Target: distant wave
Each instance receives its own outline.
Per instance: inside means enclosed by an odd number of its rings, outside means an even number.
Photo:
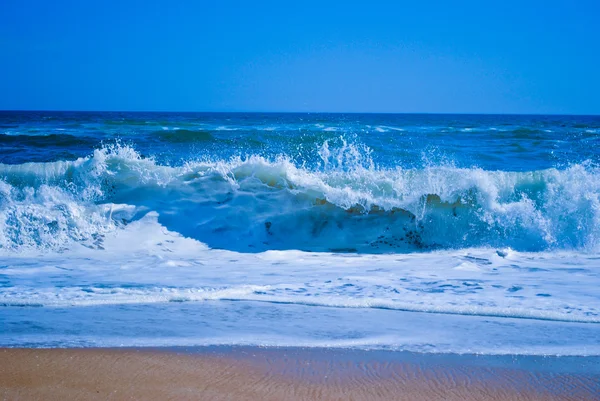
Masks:
[[[44,134],[40,135],[12,134],[0,134],[0,145],[15,145],[20,147],[24,147],[28,146],[33,147],[45,147],[49,146],[56,147],[64,147],[86,145],[92,145],[98,142],[97,139],[65,134]]]
[[[72,161],[0,165],[0,248],[18,251],[26,248],[59,249],[75,242],[101,248],[102,236],[152,211],[160,213],[159,222],[170,230],[200,240],[212,247],[252,252],[274,249],[290,249],[376,253],[486,246],[508,247],[530,251],[550,249],[597,249],[600,242],[600,169],[587,163],[573,165],[567,168],[524,172],[489,171],[476,168],[457,168],[450,165],[434,165],[421,169],[379,168],[372,163],[368,149],[344,142],[333,147],[326,140],[319,149],[320,167],[311,169],[295,163],[284,154],[270,159],[255,155],[224,160],[190,161],[179,167],[163,165],[142,156],[131,147],[117,143],[103,146],[90,156]],[[186,135],[207,135],[190,131]]]

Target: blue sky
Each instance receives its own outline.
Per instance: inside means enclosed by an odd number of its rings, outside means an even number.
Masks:
[[[0,0],[0,109],[95,110],[403,112],[600,114],[600,2],[596,1],[355,1],[156,1]]]

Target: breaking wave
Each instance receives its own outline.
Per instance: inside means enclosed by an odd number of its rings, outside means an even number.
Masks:
[[[152,211],[159,213],[159,222],[170,230],[206,243],[210,247],[246,252],[256,252],[272,249],[374,253],[489,246],[528,251],[551,249],[597,249],[600,242],[600,169],[590,163],[575,164],[565,168],[523,172],[491,171],[475,168],[458,168],[451,165],[433,165],[418,169],[402,168],[400,160],[395,168],[380,168],[373,163],[368,148],[342,142],[325,142],[316,150],[321,161],[317,167],[308,168],[283,155],[271,158],[255,155],[219,160],[190,160],[180,166],[161,165],[152,158],[143,158],[133,147],[117,143],[103,146],[88,157],[76,160],[12,165],[0,164],[0,248],[13,251],[24,249],[65,249],[76,243],[100,249],[105,235]]]

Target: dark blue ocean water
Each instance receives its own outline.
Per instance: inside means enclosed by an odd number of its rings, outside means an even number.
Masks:
[[[7,164],[69,160],[89,156],[94,149],[117,139],[133,146],[142,156],[153,156],[162,163],[176,165],[195,159],[227,159],[233,156],[259,155],[269,158],[284,155],[300,165],[306,163],[312,167],[319,164],[318,150],[326,140],[339,147],[341,140],[369,149],[372,161],[381,168],[412,168],[445,162],[458,167],[477,167],[488,170],[519,171],[539,170],[589,161],[599,162],[600,116],[464,115],[400,114],[190,113],[68,112],[0,112],[0,162]]]

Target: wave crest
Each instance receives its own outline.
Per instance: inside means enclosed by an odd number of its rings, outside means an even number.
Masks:
[[[577,164],[567,168],[524,172],[489,171],[476,168],[458,168],[451,165],[432,165],[422,169],[382,169],[374,164],[367,148],[342,140],[326,142],[317,149],[321,162],[316,169],[298,165],[284,155],[270,159],[256,155],[225,160],[191,160],[180,166],[160,165],[151,158],[144,158],[131,147],[118,143],[106,145],[88,157],[70,161],[0,165],[0,216],[1,248],[15,250],[26,248],[60,248],[76,243],[99,247],[105,234],[153,210],[160,214],[159,222],[171,230],[204,242],[212,247],[254,252],[270,249],[297,249],[317,251],[395,252],[479,246],[511,247],[520,250],[539,250],[553,248],[598,248],[600,213],[600,169],[590,164]],[[132,205],[126,209],[112,205]]]

